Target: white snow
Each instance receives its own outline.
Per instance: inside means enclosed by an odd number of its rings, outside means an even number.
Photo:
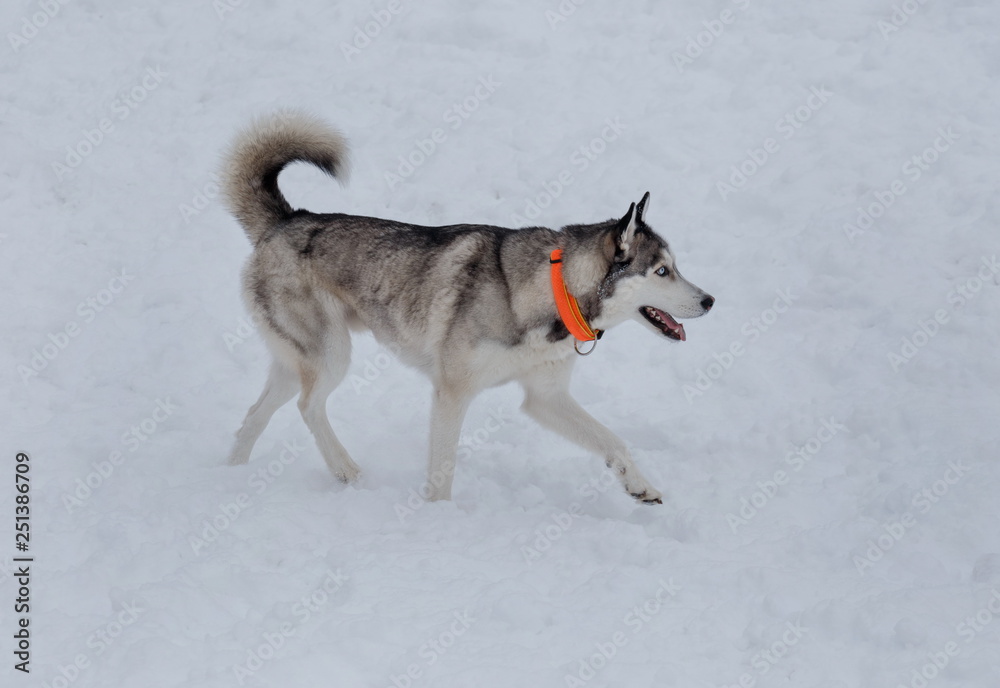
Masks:
[[[4,686],[75,687],[737,686],[987,688],[1000,682],[1000,509],[997,491],[1000,191],[1000,6],[986,0],[653,3],[648,1],[507,3],[226,0],[175,3],[18,0],[0,10],[3,142],[0,239],[4,448],[1,643]],[[214,195],[219,153],[252,114],[303,106],[342,128],[352,143],[355,165],[346,190],[305,166],[284,173],[281,186],[296,206],[424,223],[566,224],[620,216],[649,189],[649,221],[673,244],[683,274],[718,298],[711,315],[686,323],[687,343],[665,342],[631,323],[607,334],[594,355],[578,361],[573,390],[583,405],[627,441],[646,476],[666,494],[663,507],[639,506],[608,481],[600,461],[541,429],[517,411],[521,393],[511,385],[482,394],[469,414],[453,502],[422,504],[430,384],[367,338],[357,338],[351,376],[327,405],[335,429],[365,472],[359,485],[344,489],[328,474],[293,403],[278,413],[246,467],[223,466],[233,434],[264,382],[268,358],[240,303],[237,277],[249,243]],[[31,674],[14,671],[13,468],[16,451],[29,452],[32,468]]]

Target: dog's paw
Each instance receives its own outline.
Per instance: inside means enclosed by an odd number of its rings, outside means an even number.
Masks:
[[[361,477],[361,470],[355,465],[346,467],[335,470],[334,475],[338,481],[344,484],[350,484],[355,482]]]
[[[249,460],[249,454],[247,453],[238,452],[234,450],[226,459],[226,464],[230,466],[235,466],[247,464]]]
[[[631,496],[641,503],[644,504],[662,504],[662,494],[654,488],[650,487],[640,492],[630,492]]]
[[[648,482],[646,478],[636,471],[623,471],[623,485],[627,493],[641,503],[648,504],[662,504],[662,494]]]

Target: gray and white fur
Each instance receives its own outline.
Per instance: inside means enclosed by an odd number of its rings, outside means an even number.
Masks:
[[[357,480],[360,470],[331,428],[325,409],[327,397],[345,379],[351,355],[351,331],[370,331],[409,364],[423,371],[433,383],[428,479],[431,499],[450,499],[461,424],[471,400],[483,389],[516,380],[526,392],[522,409],[542,425],[602,457],[632,496],[644,503],[661,503],[661,495],[637,469],[624,442],[587,413],[567,392],[575,358],[574,339],[560,320],[550,284],[549,252],[562,246],[565,281],[592,328],[606,330],[631,317],[665,339],[684,340],[684,329],[675,319],[703,316],[715,300],[681,276],[667,243],[646,224],[649,193],[621,218],[553,230],[542,227],[514,229],[483,225],[420,226],[382,219],[342,214],[318,214],[291,208],[276,184],[280,170],[296,160],[312,163],[343,183],[348,171],[348,149],[344,136],[321,121],[298,112],[257,120],[237,137],[225,160],[223,188],[226,201],[255,248],[243,272],[243,293],[273,358],[265,388],[239,430],[229,460],[231,464],[246,464],[255,443],[276,410],[298,394],[298,408],[330,470],[344,483]]]

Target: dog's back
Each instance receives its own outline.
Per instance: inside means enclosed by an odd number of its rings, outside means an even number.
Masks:
[[[436,377],[445,373],[439,353],[446,352],[453,359],[482,341],[517,346],[531,329],[551,327],[556,313],[546,297],[547,274],[537,268],[557,240],[557,233],[544,228],[517,230],[481,225],[425,227],[376,218],[338,214],[318,214],[292,208],[278,189],[277,178],[282,169],[296,161],[310,162],[341,181],[347,175],[347,144],[339,132],[306,115],[288,114],[258,121],[238,137],[227,158],[223,190],[229,206],[256,248],[244,273],[244,293],[249,306],[269,338],[288,356],[315,355],[325,350],[327,334],[338,317],[354,329],[370,329],[380,341],[391,343],[404,359]],[[521,292],[519,311],[514,310],[512,286]]]

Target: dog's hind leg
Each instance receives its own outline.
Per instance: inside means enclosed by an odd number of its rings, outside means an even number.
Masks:
[[[321,454],[328,467],[341,482],[348,483],[357,479],[361,471],[334,433],[326,413],[326,399],[345,377],[349,366],[351,346],[349,330],[345,327],[332,330],[328,335],[331,340],[323,360],[300,359],[300,375],[302,390],[298,403],[302,417],[315,439]]]
[[[622,440],[583,409],[570,395],[568,390],[569,367],[538,376],[528,377],[521,380],[526,394],[522,409],[542,426],[554,431],[574,443],[603,457],[607,466],[616,476],[630,495],[641,502],[651,504],[662,504],[662,494],[652,486],[635,465],[625,444]]]
[[[471,397],[438,386],[434,392],[431,415],[428,475],[429,500],[434,501],[450,499],[456,464],[456,454],[462,425]]]
[[[294,396],[299,387],[299,383],[296,374],[276,358],[272,362],[268,379],[258,401],[250,408],[242,425],[236,435],[236,440],[229,455],[228,464],[233,465],[244,464],[248,461],[254,445],[275,412]]]

